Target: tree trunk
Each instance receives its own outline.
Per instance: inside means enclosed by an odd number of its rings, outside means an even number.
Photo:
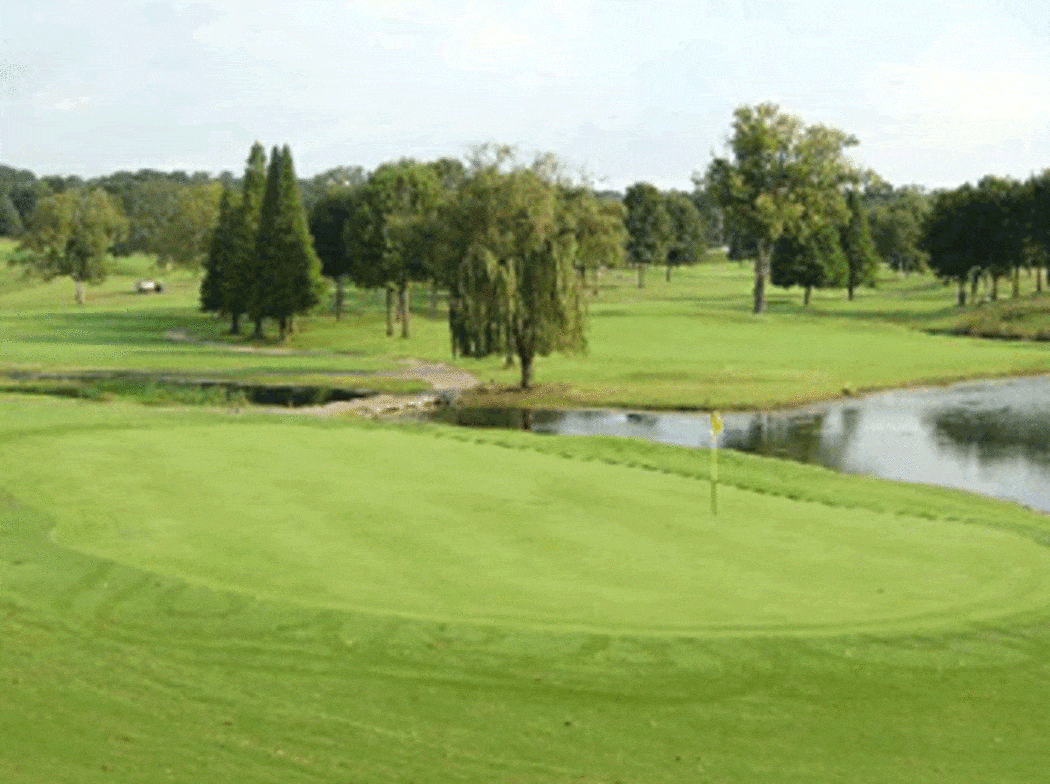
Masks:
[[[532,377],[532,369],[533,357],[531,351],[524,351],[519,349],[519,354],[521,373],[521,389],[526,390],[531,389]]]
[[[666,272],[665,281],[670,283],[671,279],[671,273],[672,265],[667,263],[666,268]]]
[[[263,323],[263,317],[259,317],[254,320],[254,331],[252,337],[254,339],[258,339],[260,340],[264,338]]]
[[[1012,283],[1012,297],[1016,298],[1020,296],[1020,267],[1015,265]]]
[[[85,304],[86,298],[84,283],[80,278],[74,278],[75,288],[75,302],[77,305],[81,305]]]
[[[437,281],[433,279],[430,281],[429,292],[429,319],[435,319],[437,315]]]
[[[964,278],[958,278],[957,304],[961,307],[966,305],[966,286]],[[976,279],[975,277],[971,283],[973,293],[973,297],[976,297]]]
[[[976,304],[978,296],[978,289],[980,281],[980,275],[973,269],[970,274],[970,300]],[[963,301],[959,304],[965,304],[965,294],[963,294]],[[961,278],[960,280],[960,285],[963,285]]]
[[[644,288],[644,278],[645,264],[639,262],[638,267],[638,288]]]
[[[854,301],[854,291],[855,287],[853,283],[849,282],[847,285],[847,297],[848,301]]]
[[[231,314],[230,333],[232,335],[241,335],[240,322],[241,314],[236,312]]]
[[[341,320],[345,305],[345,275],[338,275],[335,279],[335,297],[334,308],[336,321]]]
[[[766,296],[766,283],[769,271],[769,252],[765,240],[760,240],[758,244],[758,251],[755,263],[755,279],[753,293],[754,299],[753,310],[755,314],[765,313],[767,307]]]
[[[285,315],[278,318],[279,337],[280,341],[284,341],[288,333],[288,319]]]
[[[1036,289],[1036,293],[1042,293],[1042,268],[1038,266],[1034,268]]]
[[[386,293],[386,335],[391,338],[394,334],[394,291],[392,287],[388,285],[385,289]]]
[[[803,301],[804,307],[808,307],[810,303],[812,288],[811,286],[805,286],[804,289],[804,296]]]
[[[401,337],[405,339],[410,337],[409,321],[410,317],[409,310],[411,281],[406,281],[400,285],[398,294],[399,304],[399,309],[401,313]]]
[[[991,276],[992,284],[991,286],[990,301],[996,302],[998,297],[998,289],[999,275],[993,274]]]

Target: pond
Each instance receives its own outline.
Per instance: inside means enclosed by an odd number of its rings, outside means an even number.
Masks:
[[[964,489],[1050,512],[1050,376],[962,383],[945,387],[896,390],[786,411],[725,413],[725,428],[718,440],[720,447],[817,464],[848,473]],[[703,448],[710,446],[710,419],[707,414],[639,412],[616,410],[567,410],[470,409],[451,407],[435,413],[434,418],[460,425],[525,428],[541,433],[629,436],[664,443]]]

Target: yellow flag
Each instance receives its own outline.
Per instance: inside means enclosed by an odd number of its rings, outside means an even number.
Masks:
[[[711,416],[711,423],[712,435],[716,436],[721,433],[724,427],[724,422],[722,416],[716,411],[712,411]]]

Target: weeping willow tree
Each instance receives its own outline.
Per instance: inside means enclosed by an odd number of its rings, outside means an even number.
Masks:
[[[622,245],[622,229],[611,225],[603,242],[595,240],[593,223],[585,220],[593,211],[577,189],[569,188],[550,159],[542,159],[530,167],[507,166],[512,157],[508,148],[486,149],[487,158],[476,161],[442,219],[447,231],[450,292],[449,319],[453,353],[477,358],[497,354],[516,357],[520,365],[522,389],[531,387],[534,359],[554,351],[579,352],[585,351],[585,307],[578,270],[585,254],[608,254],[608,246]]]

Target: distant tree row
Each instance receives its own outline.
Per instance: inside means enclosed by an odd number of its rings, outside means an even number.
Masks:
[[[307,312],[319,303],[324,289],[320,261],[314,249],[289,147],[273,148],[268,168],[264,148],[257,142],[251,149],[239,197],[227,184],[222,191],[217,225],[212,233],[201,283],[201,306],[203,310],[227,316],[231,319],[231,333],[239,334],[241,318],[246,315],[254,324],[254,337],[262,337],[266,318],[275,321],[282,339],[294,329],[294,316]]]
[[[966,305],[968,287],[972,299],[976,298],[980,281],[987,280],[990,300],[997,299],[1000,279],[1011,277],[1013,296],[1018,296],[1020,272],[1025,269],[1035,272],[1037,290],[1042,290],[1042,272],[1050,267],[1050,169],[1023,182],[1006,178],[986,176],[974,186],[968,183],[958,188],[939,192],[923,225],[921,244],[929,256],[929,267],[942,279],[957,283],[957,304]]]

